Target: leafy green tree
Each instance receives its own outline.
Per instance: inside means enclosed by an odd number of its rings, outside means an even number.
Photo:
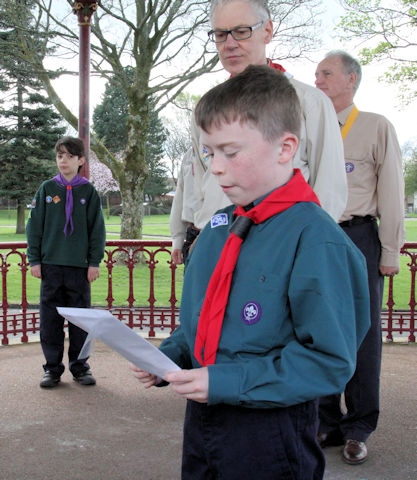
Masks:
[[[106,86],[102,102],[94,108],[93,119],[93,129],[96,134],[113,154],[124,152],[128,139],[127,123],[129,116],[129,107],[127,95],[117,77],[112,77]],[[148,172],[144,185],[145,200],[152,203],[158,197],[166,193],[169,189],[167,182],[167,168],[163,161],[164,147],[167,132],[157,114],[153,100],[149,97],[148,101],[149,115],[149,125],[146,137],[146,164]],[[126,66],[125,71],[126,77],[134,81],[134,69]]]
[[[404,169],[405,190],[406,196],[413,195],[417,192],[417,146],[409,143],[403,147]]]
[[[356,39],[366,42],[366,46],[360,51],[360,58],[363,64],[367,64],[385,59],[389,59],[393,62],[384,75],[385,80],[389,83],[401,85],[400,96],[406,105],[417,97],[416,81],[417,77],[416,49],[417,43],[417,4],[415,0],[393,0],[389,2],[378,0],[342,0],[342,5],[347,13],[342,17],[338,27],[343,39],[348,40]]]
[[[105,90],[101,103],[96,106],[93,113],[93,123],[92,128],[95,134],[106,146],[108,150],[114,154],[123,151],[128,139],[128,135],[126,125],[129,114],[129,108],[127,95],[117,77],[113,77],[106,83]],[[129,74],[130,68],[125,68],[126,74],[131,77],[133,74]]]
[[[52,176],[56,171],[53,147],[60,136],[64,133],[65,129],[60,123],[62,118],[53,109],[48,99],[42,92],[42,84],[31,69],[19,55],[16,29],[5,24],[6,17],[2,17],[2,28],[7,27],[0,33],[0,93],[3,101],[0,106],[0,167],[2,173],[0,177],[0,196],[15,201],[17,206],[17,218],[16,233],[25,233],[25,209],[42,181]],[[30,30],[29,20],[24,9],[20,8],[21,25],[25,25]],[[16,2],[23,7],[24,2]],[[37,32],[32,32],[35,37]]]
[[[147,132],[146,153],[146,159],[148,170],[148,174],[144,184],[145,200],[154,203],[158,198],[166,193],[171,189],[167,181],[168,171],[167,166],[164,162],[163,156],[164,152],[164,143],[166,139],[166,129],[164,128],[160,119],[151,105],[152,111],[150,115],[149,127]]]

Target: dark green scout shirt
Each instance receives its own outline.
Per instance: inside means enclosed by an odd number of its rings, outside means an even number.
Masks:
[[[98,266],[104,256],[105,240],[105,228],[99,195],[91,183],[73,187],[73,212],[72,216],[74,228],[73,234],[64,235],[64,227],[66,219],[65,212],[66,188],[51,179],[42,183],[34,198],[26,229],[28,247],[27,252],[29,262],[31,266],[42,263],[55,265],[79,267]]]

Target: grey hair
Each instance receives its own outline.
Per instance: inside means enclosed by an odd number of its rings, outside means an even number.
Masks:
[[[354,88],[354,94],[358,90],[362,77],[362,70],[359,61],[348,53],[342,50],[332,50],[325,55],[325,58],[334,57],[339,57],[342,62],[343,67],[346,74],[355,73],[357,78]]]
[[[251,5],[254,11],[259,17],[260,20],[265,21],[270,19],[271,17],[270,11],[266,0],[241,0]],[[213,25],[213,20],[214,12],[216,8],[221,7],[227,4],[235,2],[237,0],[212,0],[210,8],[210,21]]]

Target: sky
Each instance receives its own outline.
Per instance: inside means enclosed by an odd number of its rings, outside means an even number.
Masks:
[[[389,69],[389,62],[382,62],[378,64],[367,65],[362,67],[362,81],[354,100],[359,110],[378,113],[388,118],[395,128],[401,146],[410,140],[417,145],[417,123],[415,119],[417,108],[417,99],[407,107],[401,106],[399,95],[401,86],[387,84],[387,83],[378,79]],[[308,84],[314,86],[316,66],[323,59],[325,54],[331,50],[338,49],[345,50],[356,58],[363,45],[359,45],[359,41],[347,43],[342,43],[333,32],[340,16],[345,13],[337,0],[325,0],[326,11],[322,18],[323,47],[308,59],[286,60],[280,62],[288,72],[298,80]],[[220,73],[215,75],[207,75],[206,89],[227,78],[227,73]],[[193,94],[201,90],[203,84],[201,80],[196,84]]]
[[[400,105],[399,95],[399,88],[395,85],[389,85],[377,79],[387,70],[387,65],[371,65],[362,67],[362,81],[354,100],[359,110],[378,113],[388,118],[394,126],[396,130],[400,145],[413,140],[417,145],[417,124],[416,120],[417,100],[406,107]],[[316,67],[319,61],[323,59],[325,53],[337,47],[333,47],[325,50],[318,56],[316,61],[310,61],[303,60],[297,61],[284,61],[280,62],[288,72],[298,80],[308,84],[314,86]],[[198,83],[192,90],[193,94],[203,93],[218,82],[224,80],[229,76],[225,72],[207,77],[206,83],[201,80]],[[350,49],[343,48],[343,49],[356,57],[356,52]],[[337,48],[341,48],[340,44]]]
[[[390,64],[386,61],[369,65],[362,66],[362,80],[354,99],[359,110],[375,112],[386,116],[394,125],[401,145],[412,139],[417,146],[417,123],[414,118],[417,107],[417,100],[405,107],[401,105],[399,95],[401,86],[388,84],[378,79],[388,70]],[[328,51],[336,49],[342,49],[356,57],[361,49],[365,46],[357,40],[344,44],[332,33],[341,15],[345,13],[337,0],[326,0],[326,14],[322,20],[323,24],[322,31],[329,33],[325,35],[323,48],[311,62],[301,60],[285,67],[299,80],[314,86],[316,66]]]
[[[415,114],[417,107],[417,100],[405,107],[400,105],[400,101],[398,97],[400,86],[387,84],[377,79],[388,69],[389,63],[381,63],[364,66],[362,82],[355,97],[355,103],[360,110],[370,111],[384,115],[392,122],[397,132],[398,138],[401,146],[410,140],[417,145],[417,130],[415,118]],[[362,46],[358,46],[358,41],[344,44],[332,33],[340,15],[344,12],[337,0],[326,0],[326,12],[322,19],[322,32],[326,32],[323,39],[323,48],[308,59],[290,60],[281,62],[285,69],[297,79],[314,86],[316,65],[330,49],[343,49],[356,56]],[[67,79],[55,83],[55,87],[72,111],[78,115],[78,78]],[[224,71],[216,74],[207,74],[202,76],[185,91],[195,94],[202,94],[217,83],[227,78],[228,74]],[[90,80],[90,96],[91,100],[90,115],[93,112],[95,105],[101,101],[101,97],[104,91],[104,81],[92,76]]]

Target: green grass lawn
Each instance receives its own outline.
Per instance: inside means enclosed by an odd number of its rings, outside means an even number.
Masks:
[[[145,216],[143,220],[143,231],[144,239],[149,239],[149,237],[166,237],[170,240],[169,219],[169,215],[154,215],[152,216]],[[26,237],[25,234],[16,234],[16,210],[0,210],[0,242],[26,241]],[[110,240],[119,239],[120,231],[121,220],[120,216],[107,216],[105,211],[104,214],[106,226],[107,239]],[[27,219],[29,212],[27,209],[26,218]]]
[[[408,265],[409,257],[400,257],[400,274],[394,278],[394,298],[396,303],[395,308],[402,309],[407,309],[410,295],[410,274]],[[168,264],[169,255],[165,253],[159,260],[155,281],[156,296],[158,305],[169,305],[171,274]],[[170,239],[169,222],[169,215],[155,215],[153,216],[145,216],[143,222],[143,239]],[[25,241],[25,234],[19,235],[15,234],[16,226],[16,210],[0,210],[0,242]],[[134,292],[137,304],[146,304],[149,294],[149,271],[146,265],[138,265],[134,271]],[[113,272],[113,282],[115,305],[126,305],[126,299],[128,295],[127,286],[127,268],[116,266]],[[18,269],[11,268],[8,274],[8,289],[9,303],[20,302],[21,281]],[[93,284],[92,293],[94,304],[102,304],[107,295],[107,277],[104,264],[102,268],[102,276]],[[118,239],[120,232],[120,216],[109,216],[105,215],[107,236],[108,240]],[[28,275],[27,280],[27,295],[29,303],[37,303],[39,299],[39,281]],[[406,218],[406,242],[417,242],[417,218]],[[177,274],[177,295],[180,296],[182,284],[182,266]],[[386,305],[388,281],[386,281],[384,300],[383,304]],[[10,258],[12,264],[14,259]]]
[[[154,281],[156,301],[157,305],[169,305],[171,278],[171,271],[168,265],[170,258],[169,254],[163,254],[158,257],[159,264],[155,272],[155,277]],[[143,240],[157,239],[164,240],[170,240],[169,215],[156,215],[154,216],[145,216],[143,222]],[[0,210],[0,242],[26,241],[26,234],[16,234],[16,210]],[[134,286],[134,293],[137,305],[144,305],[148,303],[149,291],[149,270],[147,265],[138,264],[135,268],[133,276]],[[127,268],[123,266],[115,266],[112,273],[114,304],[120,306],[127,306],[128,288]],[[11,267],[7,275],[8,297],[9,303],[14,304],[20,302],[21,284],[21,277],[19,269]],[[96,305],[103,305],[107,295],[107,282],[106,267],[102,263],[101,270],[101,277],[92,284],[92,302]],[[121,220],[119,216],[109,216],[105,215],[107,240],[120,239],[120,228]],[[29,304],[37,304],[39,300],[40,281],[28,275],[26,290]],[[183,272],[180,266],[177,275],[177,296],[180,297],[182,285]],[[20,260],[11,256],[7,259],[13,266]]]
[[[406,218],[405,220],[406,234],[406,241],[409,242],[417,242],[417,218]]]

